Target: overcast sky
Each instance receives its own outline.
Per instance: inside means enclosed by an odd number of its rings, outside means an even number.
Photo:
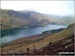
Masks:
[[[1,9],[6,9],[19,10],[27,10],[36,11],[42,13],[50,14],[59,15],[74,15],[74,1],[1,1]]]

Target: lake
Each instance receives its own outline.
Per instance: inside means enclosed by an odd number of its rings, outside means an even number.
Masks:
[[[45,31],[56,29],[62,28],[66,28],[68,26],[56,25],[47,25],[49,26],[41,27],[30,28],[24,29],[13,29],[2,31],[2,36],[0,38],[1,39],[0,43],[4,43],[9,42],[15,40],[19,38],[27,37],[33,35],[40,34]]]

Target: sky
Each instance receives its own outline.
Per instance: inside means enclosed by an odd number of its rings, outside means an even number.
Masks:
[[[74,15],[74,1],[1,1],[1,9],[10,9],[18,11],[21,10],[26,10],[35,11],[46,14],[59,15]]]

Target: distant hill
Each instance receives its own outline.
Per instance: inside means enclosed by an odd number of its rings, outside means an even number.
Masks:
[[[75,23],[75,21],[74,16],[70,15],[66,15],[68,16],[53,16],[53,18],[56,18],[56,22],[57,24],[66,25],[70,25],[74,23]]]
[[[74,23],[74,20],[72,16],[64,16],[66,17],[62,16],[64,17],[59,16],[49,15],[42,14],[37,12],[31,11],[16,11],[12,10],[0,9],[1,12],[0,17],[1,22],[0,23],[0,28],[3,29],[17,28],[27,28],[32,27],[45,26],[49,24],[55,24],[68,25]]]
[[[9,10],[1,9],[0,19],[1,21],[0,25],[2,28],[3,29],[15,28],[19,28],[17,27],[22,28],[27,28],[31,27],[44,26],[49,24],[49,23],[53,24],[54,22],[53,18],[50,18],[49,16],[49,18],[46,16],[42,14],[36,12],[30,11],[19,11]]]

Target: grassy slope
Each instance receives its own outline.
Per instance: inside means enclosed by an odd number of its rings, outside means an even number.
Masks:
[[[61,32],[55,34],[51,36],[49,36],[43,40],[39,42],[50,42],[48,41],[54,42],[67,37],[72,35],[73,33],[74,35],[74,25],[71,25],[70,27],[66,29]]]
[[[35,12],[27,11],[24,13],[19,11],[9,10],[4,9],[0,9],[1,12],[0,17],[0,21],[1,19],[0,25],[1,29],[5,29],[18,28],[26,28],[39,26],[43,26],[48,25],[49,21],[52,23],[54,22],[54,19],[51,17],[46,16],[43,14],[42,14]]]
[[[17,11],[12,10],[0,9],[1,12],[0,17],[0,22],[1,20],[0,25],[1,31],[2,29],[6,29],[19,28],[26,28],[40,26],[45,26],[49,24],[55,24],[64,25],[68,25],[74,23],[74,19],[73,16],[63,16],[63,19],[61,16],[60,18],[56,17],[54,19],[54,17],[43,14],[37,12],[27,11],[23,12]]]
[[[8,49],[9,53],[13,53],[13,51],[15,51],[15,53],[21,53],[21,49],[24,53],[26,51],[26,47],[27,48],[33,49],[34,44],[36,48],[40,48],[45,46],[48,45],[49,42],[55,42],[68,37],[74,34],[74,25],[69,26],[67,29],[66,29],[62,31],[47,37],[47,38],[44,39],[38,42],[27,45],[22,45],[22,46],[15,49],[15,50],[9,50]],[[7,50],[8,48],[12,48],[10,47],[6,47],[1,49]],[[5,51],[1,53],[6,54],[7,54],[7,51]]]

